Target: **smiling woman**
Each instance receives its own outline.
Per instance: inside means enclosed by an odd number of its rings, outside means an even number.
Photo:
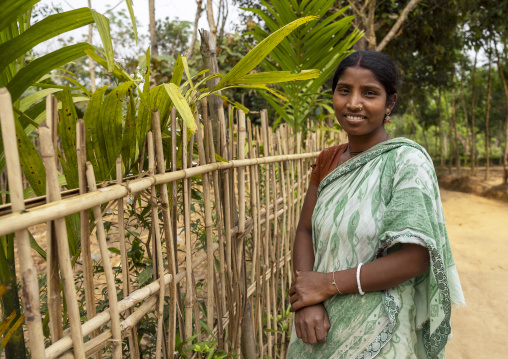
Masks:
[[[432,162],[425,150],[414,142],[404,138],[390,139],[384,128],[397,99],[398,70],[388,55],[366,51],[354,53],[342,61],[336,71],[333,81],[334,94],[333,101],[336,118],[348,135],[350,143],[325,149],[318,157],[303,206],[294,244],[293,257],[296,278],[290,289],[291,310],[295,312],[294,324],[287,358],[443,358],[445,345],[451,331],[450,324],[451,305],[465,303],[448,241],[436,178]]]

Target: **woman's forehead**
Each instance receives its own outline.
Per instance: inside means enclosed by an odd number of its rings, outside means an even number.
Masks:
[[[374,73],[370,70],[366,68],[360,67],[348,67],[344,72],[339,79],[338,83],[357,84],[366,85],[379,87],[383,88],[382,84],[378,80]]]

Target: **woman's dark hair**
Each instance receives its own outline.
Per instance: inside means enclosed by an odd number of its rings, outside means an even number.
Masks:
[[[387,102],[390,102],[393,95],[397,92],[397,88],[400,80],[399,71],[397,66],[391,57],[383,53],[372,51],[358,51],[351,54],[341,61],[336,70],[332,81],[333,91],[335,91],[338,81],[347,68],[352,67],[361,67],[371,70],[378,80],[383,86],[387,94]]]

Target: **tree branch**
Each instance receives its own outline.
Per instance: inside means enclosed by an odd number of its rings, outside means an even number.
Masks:
[[[189,46],[187,53],[187,58],[191,58],[193,54],[194,49],[197,37],[197,30],[199,19],[201,15],[202,9],[202,1],[204,0],[198,0],[196,1],[197,5],[197,8],[194,23],[193,32],[190,45]]]
[[[392,40],[404,21],[405,21],[409,14],[416,5],[422,1],[423,0],[411,0],[404,9],[400,15],[397,21],[389,32],[377,47],[375,51],[382,51],[387,44]]]

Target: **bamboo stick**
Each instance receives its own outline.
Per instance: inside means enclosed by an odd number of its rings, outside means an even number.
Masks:
[[[127,255],[127,251],[125,237],[124,210],[124,205],[123,198],[118,200],[118,212],[117,216],[118,220],[118,226],[120,250],[122,271],[122,289],[124,298],[131,293],[131,289],[129,267]],[[130,354],[132,358],[139,358],[139,352],[136,327],[132,327],[128,334]],[[121,155],[117,158],[116,165],[116,177],[118,185],[122,183],[122,158]],[[132,312],[129,308],[126,312],[127,316],[131,316]]]
[[[224,196],[224,215],[225,237],[227,248],[226,256],[227,270],[229,282],[229,286],[227,286],[229,293],[228,298],[230,298],[229,304],[229,308],[232,309],[232,303],[236,302],[237,297],[233,297],[234,288],[230,288],[233,284],[232,260],[231,255],[231,201],[230,196],[229,175],[227,171],[222,171],[222,180]],[[226,140],[224,112],[219,110],[219,126],[220,142],[222,146],[222,150],[221,154],[224,158],[228,158],[228,149]],[[236,342],[236,337],[238,333],[233,326],[234,321],[231,321],[232,325],[228,334],[231,336],[230,341],[233,348]],[[224,240],[219,244],[220,250],[222,253],[224,250]],[[219,198],[216,194],[216,199]],[[233,314],[233,311],[229,312]]]
[[[171,216],[169,202],[168,189],[167,184],[163,183],[159,185],[160,200],[162,209],[162,217],[166,246],[168,267],[171,274],[176,275],[176,263],[175,256],[176,250],[171,223]],[[175,350],[176,321],[177,295],[177,289],[176,282],[174,281],[170,284],[169,293],[169,314],[168,318],[169,326],[167,349],[170,358],[173,358]],[[164,174],[166,170],[166,162],[164,158],[160,119],[160,115],[158,111],[152,111],[152,126],[154,138],[157,170],[158,174]]]
[[[264,261],[265,269],[270,268],[270,258],[273,262],[274,253],[271,250],[271,226],[268,220],[269,210],[268,203],[270,203],[270,169],[271,167],[268,163],[265,168],[265,193],[267,208],[266,214],[267,218],[265,225]],[[267,338],[267,344],[268,356],[273,357],[273,345],[272,336],[270,332],[272,328],[272,320],[271,316],[272,310],[271,305],[272,293],[270,280],[269,279],[265,281],[266,285],[265,290],[265,298],[267,317],[266,323],[268,331]],[[267,111],[263,110],[261,113],[262,131],[262,137],[264,149],[264,156],[269,157],[269,133]]]
[[[263,356],[263,338],[262,315],[262,311],[261,307],[262,303],[261,296],[261,287],[262,283],[261,278],[261,248],[262,244],[261,233],[261,216],[260,193],[259,170],[259,166],[253,166],[254,170],[253,175],[255,186],[254,192],[256,197],[257,227],[258,234],[257,237],[257,251],[254,259],[255,261],[256,279],[256,301],[255,306],[256,318],[254,322],[256,323],[256,330],[258,334],[258,356]],[[256,140],[257,148],[254,148],[253,157],[259,157],[259,132],[256,130]]]
[[[159,222],[157,197],[155,184],[151,186],[151,197],[150,199],[152,208],[151,212],[152,216],[152,229],[154,244],[154,253],[153,270],[154,274],[157,273],[156,277],[160,283],[159,291],[158,304],[156,311],[157,324],[156,347],[155,356],[156,354],[156,359],[161,359],[161,352],[163,344],[163,331],[165,330],[163,317],[164,307],[165,286],[164,283],[164,271],[162,247],[161,243]],[[155,172],[155,157],[154,142],[152,133],[151,131],[147,133],[147,141],[149,164],[149,172],[152,176]]]
[[[113,335],[113,358],[116,359],[121,358],[122,352],[121,338],[119,314],[117,304],[117,299],[115,281],[109,256],[109,252],[106,239],[101,211],[99,206],[95,206],[93,209],[96,225],[96,232],[102,258],[104,271],[106,278],[107,286],[109,294],[108,297],[111,314],[111,327]],[[86,171],[89,188],[92,193],[98,190],[95,182],[95,178],[92,164],[87,161],[87,171]]]
[[[18,260],[20,264],[20,274],[25,321],[30,339],[29,344],[31,354],[33,359],[45,358],[44,349],[44,339],[40,311],[39,290],[38,286],[37,273],[35,269],[31,255],[31,248],[27,228],[25,225],[24,228],[16,230],[15,234],[18,250]],[[6,88],[0,88],[0,122],[2,130],[2,134],[10,196],[13,213],[23,212],[25,208],[23,196],[22,179],[18,150],[16,139],[15,121],[12,109],[11,96]]]
[[[213,328],[214,317],[213,312],[213,303],[214,301],[212,288],[209,287],[215,281],[214,274],[214,266],[215,266],[212,248],[213,242],[213,228],[211,204],[209,174],[205,173],[202,177],[204,201],[205,221],[206,249],[207,247],[207,325],[209,328]],[[199,165],[204,165],[206,162],[204,147],[204,141],[201,130],[201,125],[198,120],[199,114],[196,118],[196,122],[197,128],[196,132],[199,160]]]
[[[91,255],[91,249],[89,223],[89,209],[80,211],[81,255],[82,259],[84,284],[86,314],[88,320],[92,319],[96,314],[94,277],[93,272],[93,263]],[[87,193],[86,172],[86,144],[85,125],[83,119],[78,119],[76,126],[76,139],[77,157],[78,169],[79,191],[80,196]],[[96,330],[89,335],[93,339],[100,333]],[[103,356],[99,353],[93,357],[99,359]]]
[[[67,309],[74,349],[74,356],[77,358],[85,358],[84,345],[81,330],[80,314],[77,302],[76,291],[71,262],[66,227],[64,217],[53,221],[53,231],[52,236],[55,242],[51,244],[52,250],[56,249],[58,254],[55,253],[55,259],[58,258],[62,277]],[[46,171],[47,185],[47,198],[49,202],[61,200],[57,171],[55,151],[52,141],[52,130],[43,123],[39,128],[39,133],[42,157]],[[56,311],[51,311],[58,316],[50,319],[53,321],[60,321],[62,308],[58,307]],[[57,339],[60,339],[63,333],[60,332]],[[60,288],[58,283],[58,289]]]
[[[220,187],[219,178],[219,171],[216,170],[212,172],[213,174],[213,181],[214,195],[217,219],[217,230],[219,245],[219,262],[220,291],[221,298],[218,313],[225,311],[227,307],[227,303],[226,298],[231,299],[230,295],[226,296],[226,288],[230,294],[230,287],[226,285],[225,255],[223,230],[224,226],[224,218],[222,209],[222,205],[219,188]],[[212,137],[212,132],[211,123],[208,119],[207,112],[203,112],[204,117],[205,131],[205,145],[208,144],[211,165],[218,165],[215,158],[215,153],[214,140]],[[222,349],[226,349],[224,345],[225,341],[223,337],[223,330],[218,334],[219,342],[219,347]],[[203,101],[203,108],[206,108],[206,101]],[[230,332],[226,332],[226,338],[229,333]],[[222,321],[221,317],[218,321]]]
[[[47,230],[46,240],[47,244],[47,266],[46,270],[47,274],[47,300],[49,319],[49,325],[51,340],[52,343],[56,342],[63,336],[62,309],[62,300],[60,288],[61,280],[59,270],[58,252],[55,226],[53,221],[48,221],[46,226]],[[46,99],[46,124],[49,135],[49,141],[51,141],[51,148],[53,149],[52,160],[55,161],[55,156],[56,130],[56,123],[58,114],[56,100],[51,94]],[[50,184],[48,177],[48,173],[46,171],[46,202],[50,204],[53,200],[50,197],[48,188]]]
[[[189,339],[192,335],[193,316],[193,305],[192,300],[193,296],[192,275],[192,254],[190,230],[190,206],[188,194],[189,190],[189,186],[188,179],[183,179],[183,196],[184,218],[185,244],[186,283],[185,308],[185,337]],[[184,171],[187,167],[187,129],[185,121],[183,121],[182,134],[182,164]]]

